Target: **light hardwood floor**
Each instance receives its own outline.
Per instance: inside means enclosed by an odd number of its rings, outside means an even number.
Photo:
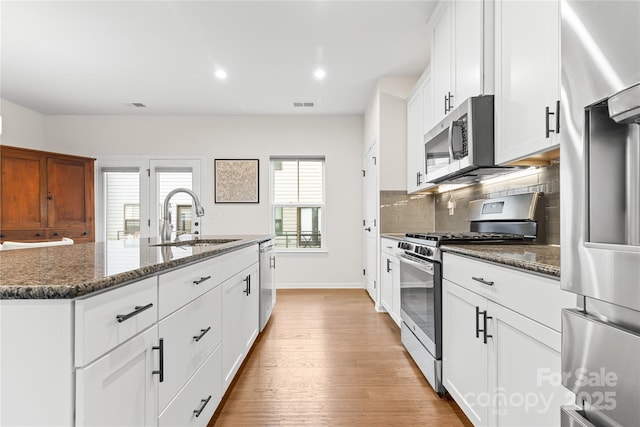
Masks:
[[[336,426],[348,425],[371,426],[467,426],[471,425],[451,399],[440,398],[426,381],[400,342],[400,330],[387,314],[375,312],[372,302],[364,290],[278,290],[276,307],[268,324],[210,422],[208,427],[219,426],[323,425]]]

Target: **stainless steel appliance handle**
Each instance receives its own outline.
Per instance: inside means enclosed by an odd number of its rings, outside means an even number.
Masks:
[[[410,258],[405,254],[400,254],[400,262],[411,266],[429,274],[434,276],[434,267],[432,262],[428,261],[424,261],[422,262],[414,260]]]
[[[595,427],[595,425],[590,422],[585,418],[581,414],[578,408],[574,406],[561,406],[561,427]]]
[[[454,159],[454,155],[453,138],[453,129],[455,125],[455,121],[452,121],[448,129],[448,134],[449,150],[450,161],[451,163]]]

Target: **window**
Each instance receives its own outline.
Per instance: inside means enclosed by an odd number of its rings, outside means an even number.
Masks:
[[[274,229],[276,236],[276,247],[283,249],[321,249],[325,247],[324,228],[324,158],[271,158],[272,182],[272,202]]]
[[[200,195],[200,159],[151,159],[144,157],[123,158],[119,157],[105,157],[98,160],[97,167],[99,171],[96,189],[96,241],[109,241],[144,238],[159,238],[162,223],[164,199],[171,190],[178,188],[187,188]],[[200,233],[203,218],[195,218],[192,207],[192,199],[187,194],[180,192],[172,197],[169,203],[173,230],[172,238],[182,233]]]

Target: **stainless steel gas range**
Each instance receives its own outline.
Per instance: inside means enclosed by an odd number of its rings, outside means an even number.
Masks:
[[[436,392],[443,396],[446,391],[442,384],[442,256],[441,245],[480,243],[544,243],[544,211],[540,193],[525,194],[500,198],[477,200],[470,203],[470,231],[460,232],[442,232],[408,233],[404,239],[398,243],[400,265],[401,311],[402,322],[401,335],[403,344]]]

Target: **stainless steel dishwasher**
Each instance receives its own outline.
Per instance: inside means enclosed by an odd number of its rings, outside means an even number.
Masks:
[[[276,302],[275,275],[276,262],[275,249],[275,241],[272,239],[260,243],[259,248],[260,256],[259,260],[260,268],[260,291],[259,295],[260,307],[260,331],[263,330],[270,317]]]

